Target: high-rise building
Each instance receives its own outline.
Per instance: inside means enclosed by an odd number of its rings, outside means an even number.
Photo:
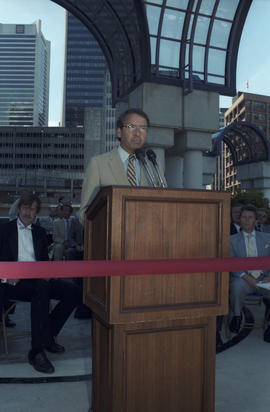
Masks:
[[[86,136],[86,144],[85,149],[88,154],[86,157],[86,163],[91,156],[111,149],[117,141],[115,138],[115,109],[112,108],[111,89],[110,75],[107,67],[104,55],[98,43],[86,27],[75,17],[70,13],[66,11],[65,22],[65,50],[64,73],[63,102],[61,125],[67,127],[85,127],[85,121],[90,122],[90,119],[95,119],[92,126],[95,127],[90,136]],[[96,144],[91,143],[92,136]],[[100,140],[97,144],[97,136]]]
[[[41,21],[38,20],[32,24],[0,24],[0,126],[48,126],[49,90],[50,54],[50,42],[45,39],[41,31]]]
[[[265,136],[270,140],[270,96],[261,95],[244,92],[238,92],[236,96],[233,99],[232,105],[225,113],[225,124],[226,126],[235,121],[246,121],[254,124],[261,129]],[[230,151],[225,144],[224,158],[225,174],[225,189],[234,192],[236,188],[240,187],[241,183],[236,179],[236,169],[233,165],[232,156]]]
[[[85,108],[103,108],[104,100],[104,81],[106,65],[105,59],[103,53],[94,37],[84,25],[74,16],[70,13],[66,11],[65,20],[65,48],[64,79],[63,107],[62,116],[62,124],[68,127],[84,126],[84,114]]]

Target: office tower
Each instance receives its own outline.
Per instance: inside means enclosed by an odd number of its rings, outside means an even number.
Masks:
[[[62,125],[69,127],[84,126],[84,114],[85,108],[89,108],[102,109],[104,100],[104,80],[106,65],[105,59],[103,53],[94,37],[84,25],[78,19],[68,12],[66,12],[65,21],[65,48],[64,79],[63,107],[62,116]]]
[[[63,103],[61,125],[67,127],[84,127],[87,121],[89,134],[85,136],[86,142],[85,146],[86,154],[85,161],[86,165],[91,156],[111,149],[118,142],[115,138],[115,109],[112,108],[111,101],[111,90],[110,77],[103,52],[94,37],[84,25],[78,19],[68,12],[66,12],[65,21],[65,50],[64,73]]]
[[[260,128],[265,136],[269,139],[270,137],[270,97],[268,96],[261,95],[244,92],[238,92],[236,96],[233,99],[232,106],[225,112],[225,124],[226,126],[235,121],[246,121],[255,125]],[[236,188],[241,186],[241,182],[238,181],[236,177],[236,169],[233,165],[232,156],[227,146],[225,145],[224,157],[225,173],[225,189],[232,191],[233,194]]]
[[[50,55],[50,42],[45,39],[41,31],[41,21],[38,20],[32,24],[0,24],[0,126],[48,126],[49,87]]]
[[[23,189],[27,189],[31,188],[36,190],[44,196],[45,193],[53,199],[62,195],[68,195],[73,203],[80,202],[81,185],[84,169],[84,128],[40,127],[12,127],[0,127],[0,196],[11,194],[15,194]]]

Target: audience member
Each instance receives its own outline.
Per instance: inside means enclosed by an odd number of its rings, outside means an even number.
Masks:
[[[65,252],[69,245],[69,233],[72,223],[72,221],[70,217],[72,213],[73,209],[70,204],[64,204],[57,208],[58,219],[55,219],[53,223],[53,231],[54,253],[54,260],[62,260]]]
[[[68,247],[64,253],[67,260],[83,260],[84,248],[83,250],[84,236],[83,225],[79,221],[78,216],[78,212],[72,220],[70,227],[68,239]],[[83,278],[73,278],[74,283],[80,288],[81,294],[81,299],[80,303],[76,309],[74,315],[75,319],[87,319],[91,318],[91,312],[90,308],[83,303]]]
[[[46,231],[48,245],[51,245],[53,242],[53,223],[55,219],[57,216],[57,211],[56,207],[50,207],[49,214],[48,216],[40,219],[40,226],[44,228]]]
[[[257,219],[257,213],[256,208],[252,205],[246,205],[242,207],[240,214],[240,221],[241,231],[230,238],[230,257],[255,257],[270,256],[270,234],[259,232],[255,230]],[[262,281],[263,283],[270,282],[270,271],[265,271],[259,270],[251,270],[236,272],[231,272],[230,289],[230,304],[234,315],[230,324],[230,330],[234,333],[238,333],[241,325],[241,313],[246,295],[253,293],[262,295],[269,299],[270,299],[270,290],[258,287],[258,282]],[[270,326],[265,330],[264,340],[270,342]]]
[[[258,222],[256,226],[256,230],[263,232],[270,233],[270,225],[267,224],[268,216],[268,210],[265,208],[258,208],[257,210],[257,214]]]
[[[83,258],[83,251],[84,235],[83,226],[80,222],[78,218],[78,213],[71,221],[69,230],[68,235],[68,246],[66,250],[65,251],[65,256],[67,260],[82,260]]]
[[[231,218],[230,233],[231,235],[235,234],[239,232],[241,228],[240,227],[240,214],[243,204],[239,203],[235,204],[234,203],[231,207]]]
[[[57,343],[55,339],[58,335],[66,321],[79,302],[81,297],[79,288],[74,283],[59,279],[8,279],[0,284],[3,289],[6,298],[31,302],[31,349],[28,354],[28,358],[29,362],[37,371],[45,373],[54,373],[54,367],[47,357],[45,351],[53,353],[61,353],[65,351],[64,347]],[[0,261],[44,261],[48,260],[48,249],[46,233],[43,228],[33,223],[37,214],[40,209],[40,201],[37,195],[30,192],[24,192],[20,198],[18,205],[18,218],[3,225],[0,232]],[[50,313],[49,306],[50,299],[55,299],[59,301]]]

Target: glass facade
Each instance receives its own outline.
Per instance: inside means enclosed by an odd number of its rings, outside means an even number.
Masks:
[[[49,75],[50,49],[50,43],[44,39],[41,30],[41,22],[39,21],[29,25],[0,24],[0,59],[1,63],[0,70],[0,126],[46,126],[48,122]]]
[[[62,123],[67,127],[84,126],[84,114],[85,108],[103,108],[104,100],[104,84],[106,64],[103,53],[94,37],[84,25],[75,17],[71,13],[66,13],[66,50],[65,73],[65,84]]]
[[[183,88],[186,95],[194,89],[212,91],[225,95],[236,95],[236,70],[238,49],[242,31],[252,0],[146,0],[142,1],[128,0],[108,0],[104,1],[96,0],[87,1],[69,0],[61,0],[61,5],[65,7],[79,17],[95,36],[104,51],[111,75],[113,88],[112,92],[113,104],[123,99],[142,82],[154,82],[177,85]]]
[[[196,82],[211,83],[226,86],[226,64],[228,43],[239,0],[228,0],[224,1],[208,0],[202,1],[196,0],[192,2],[180,0],[154,1],[145,1],[151,48],[151,59],[152,73],[178,77]]]

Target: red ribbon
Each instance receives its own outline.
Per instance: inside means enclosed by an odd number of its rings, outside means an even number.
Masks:
[[[0,262],[0,278],[8,278],[12,279],[31,278],[92,277],[138,275],[150,275],[171,274],[192,273],[224,272],[233,271],[262,270],[270,270],[270,257],[260,257],[252,258],[208,258],[186,259],[172,259],[144,260],[106,261],[99,260],[97,261],[62,261],[16,262]]]

